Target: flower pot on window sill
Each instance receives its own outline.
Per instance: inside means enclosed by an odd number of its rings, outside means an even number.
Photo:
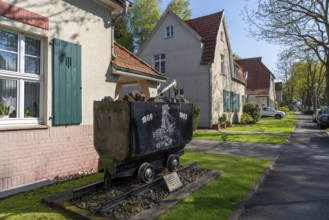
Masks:
[[[9,118],[9,115],[0,115],[0,118]]]

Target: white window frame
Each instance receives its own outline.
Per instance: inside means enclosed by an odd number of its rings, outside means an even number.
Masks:
[[[165,38],[170,38],[174,37],[174,29],[173,25],[168,25],[170,26],[166,26],[164,31],[165,33],[164,34]]]
[[[18,35],[18,40],[17,71],[0,70],[0,78],[10,80],[16,80],[17,84],[17,118],[0,118],[0,125],[30,124],[32,125],[43,124],[43,108],[44,86],[44,40],[40,38],[32,36],[31,35],[17,32],[0,27],[0,30],[10,33]],[[24,82],[32,82],[39,83],[40,85],[39,115],[39,118],[24,118]],[[28,73],[24,73],[25,65],[25,37],[31,38],[40,41],[40,75],[32,74]]]
[[[161,53],[159,54],[154,54],[153,57],[153,66],[156,70],[162,74],[166,74],[166,55],[165,53]],[[164,62],[164,67],[165,71],[163,73],[162,70],[162,62]],[[154,64],[159,63],[159,70],[156,69],[156,65]],[[161,55],[165,55],[165,58],[163,59],[162,60]],[[157,60],[156,61],[155,56],[159,56],[159,59]]]

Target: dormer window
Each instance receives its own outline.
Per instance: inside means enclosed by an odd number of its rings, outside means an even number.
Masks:
[[[168,25],[165,29],[165,38],[170,38],[174,36],[174,32],[173,25],[169,26]]]

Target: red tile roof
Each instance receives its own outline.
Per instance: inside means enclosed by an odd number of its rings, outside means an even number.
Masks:
[[[216,43],[219,28],[222,17],[223,11],[217,13],[197,18],[186,21],[187,24],[193,28],[204,40],[204,47],[202,61],[203,64],[207,64],[213,62],[214,58]]]
[[[242,59],[234,61],[241,66],[243,67],[244,71],[248,71],[247,82],[246,93],[249,95],[268,95],[269,93],[271,76],[272,74],[270,70],[261,62],[261,57],[255,57],[257,58]]]
[[[160,77],[165,79],[159,72],[142,60],[136,56],[124,47],[117,43],[115,43],[114,46],[114,52],[116,57],[113,61],[112,59],[112,64],[116,67],[127,70],[129,73],[129,71],[134,72],[141,72],[141,73],[149,75],[150,77],[154,77],[158,78]]]

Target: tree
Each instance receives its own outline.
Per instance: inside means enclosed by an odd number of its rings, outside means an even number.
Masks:
[[[321,105],[324,95],[323,93],[324,89],[325,75],[324,66],[317,58],[315,54],[309,51],[301,51],[297,54],[292,54],[292,51],[286,50],[281,53],[279,57],[280,62],[279,62],[277,67],[281,74],[281,77],[285,83],[284,88],[285,86],[284,100],[291,106],[294,99],[302,100],[303,106],[312,106],[316,108]]]
[[[250,34],[258,39],[264,40],[270,43],[282,44],[291,47],[292,50],[296,49],[300,50],[302,47],[304,51],[310,50],[314,52],[320,62],[325,66],[326,72],[326,87],[325,91],[327,104],[329,104],[329,32],[329,18],[328,14],[329,10],[329,0],[262,0],[258,0],[258,6],[256,10],[251,10],[247,7],[245,8],[244,13],[247,21],[250,25]]]
[[[130,31],[132,33],[134,41],[135,49],[138,49],[144,42],[155,26],[159,20],[160,18],[160,11],[159,6],[157,0],[135,0],[132,7],[128,10],[128,16]]]
[[[115,30],[114,33],[116,42],[128,49],[129,51],[134,52],[134,48],[133,35],[129,30],[127,17],[125,17],[120,23],[115,26]]]
[[[168,8],[170,9],[183,20],[185,21],[190,19],[191,17],[192,12],[191,11],[189,8],[189,4],[190,4],[189,0],[173,0],[169,3]]]
[[[294,87],[295,89],[294,81],[294,77],[292,69],[295,59],[292,52],[290,50],[286,50],[284,51],[283,51],[278,55],[277,72],[279,76],[278,78],[284,82],[284,87],[283,100],[289,105],[290,109],[291,111],[294,104]]]
[[[234,53],[233,54],[233,60],[238,60],[242,58],[238,55],[239,54]]]

